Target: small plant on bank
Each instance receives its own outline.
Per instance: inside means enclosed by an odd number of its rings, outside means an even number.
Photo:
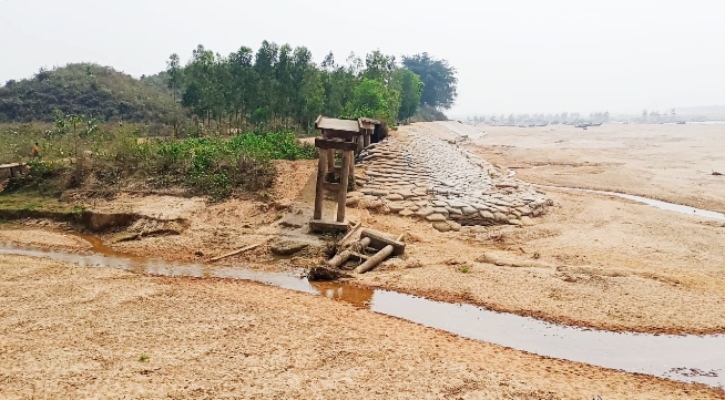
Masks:
[[[72,213],[74,217],[76,220],[80,220],[82,218],[83,214],[85,211],[85,206],[81,205],[74,205],[72,209]]]
[[[142,362],[147,362],[150,358],[149,356],[145,354],[141,354],[139,358],[139,361]]]
[[[470,266],[464,264],[459,267],[459,271],[462,273],[466,274],[470,272],[471,268]]]

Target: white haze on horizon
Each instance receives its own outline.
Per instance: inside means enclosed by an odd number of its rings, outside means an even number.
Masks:
[[[612,113],[639,114],[643,108],[665,111],[674,107],[725,105],[725,55],[723,51],[725,3],[705,0],[680,1],[618,0],[597,3],[572,0],[491,2],[411,0],[370,0],[365,2],[270,0],[263,2],[254,1],[210,0],[202,2],[159,0],[98,1],[94,0],[0,0],[0,82],[30,77],[41,67],[50,67],[85,61],[108,65],[132,75],[153,74],[165,68],[168,55],[178,52],[185,61],[198,44],[225,55],[244,45],[257,49],[263,39],[310,48],[318,63],[331,49],[340,63],[352,51],[360,55],[375,49],[398,56],[425,52],[448,60],[459,72],[459,97],[456,105],[448,114],[455,116],[524,113],[594,112],[608,110]]]

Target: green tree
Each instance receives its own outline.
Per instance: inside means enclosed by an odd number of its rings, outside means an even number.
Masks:
[[[168,62],[167,60],[168,85],[172,92],[174,102],[176,102],[176,98],[177,90],[180,86],[182,77],[182,72],[179,55],[175,53],[170,56]]]
[[[397,113],[397,117],[399,121],[407,120],[418,112],[422,94],[424,89],[424,85],[419,76],[411,71],[406,69],[398,69],[393,74],[392,80],[396,89],[400,91],[400,104]]]
[[[388,102],[389,98],[387,89],[383,83],[377,80],[363,78],[361,82],[355,87],[353,99],[348,107],[347,118],[354,118],[365,117],[376,118],[389,121],[391,116]]]
[[[458,81],[456,75],[457,71],[445,60],[438,60],[428,55],[428,53],[424,53],[411,56],[403,56],[403,66],[419,76],[425,86],[421,98],[421,105],[426,105],[437,108],[449,109],[454,103],[457,96],[457,85]]]

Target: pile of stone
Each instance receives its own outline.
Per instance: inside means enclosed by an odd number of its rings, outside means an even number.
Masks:
[[[389,139],[382,143],[373,144],[360,153],[355,183],[361,188],[348,194],[347,204],[396,213],[402,216],[419,218],[430,222],[439,231],[459,231],[462,225],[532,225],[534,218],[544,214],[551,201],[533,187],[510,176],[503,176],[490,164],[454,144],[424,134],[410,133],[402,137]]]

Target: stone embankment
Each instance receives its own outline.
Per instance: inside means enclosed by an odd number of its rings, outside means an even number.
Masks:
[[[415,132],[411,132],[370,146],[361,152],[355,180],[360,190],[348,194],[347,206],[359,206],[398,214],[405,217],[415,217],[429,222],[440,231],[459,231],[462,225],[532,225],[534,218],[544,214],[552,202],[534,187],[509,176],[503,176],[495,167],[453,143]]]

